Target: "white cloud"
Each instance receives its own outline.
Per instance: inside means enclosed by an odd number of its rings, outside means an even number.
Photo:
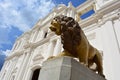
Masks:
[[[19,30],[23,31],[23,32],[31,28],[35,23],[35,21],[36,23],[38,19],[43,17],[47,14],[48,14],[51,9],[55,6],[54,2],[51,0],[2,0],[4,1],[0,2],[0,27],[4,27],[4,28],[8,27],[12,27],[13,26],[19,28]]]
[[[12,50],[7,50],[2,52],[7,56],[9,56],[11,51]]]
[[[4,55],[9,56],[11,51],[12,50],[8,50],[4,51],[0,50],[0,55]]]

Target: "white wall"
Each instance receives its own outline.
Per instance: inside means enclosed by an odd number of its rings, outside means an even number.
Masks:
[[[103,51],[103,61],[104,73],[107,79],[110,80],[118,80],[119,78],[119,73],[120,61],[119,63],[120,59],[120,52],[119,48],[120,50],[118,43],[119,39],[118,41],[116,40],[120,38],[120,36],[119,38],[120,34],[119,36],[120,32],[118,30],[119,26],[118,28],[118,24],[120,24],[120,22],[118,23],[113,24],[112,21],[107,21],[105,24],[100,27],[97,28],[93,30],[87,32],[86,35],[87,35],[90,42],[90,43],[98,49]],[[114,24],[115,26],[115,31],[114,28]],[[117,36],[115,34],[116,32]],[[89,37],[91,36],[92,38]]]

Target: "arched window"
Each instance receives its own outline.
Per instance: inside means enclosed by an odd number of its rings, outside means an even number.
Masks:
[[[33,73],[32,78],[31,80],[38,80],[39,76],[40,68],[36,69],[35,69]]]

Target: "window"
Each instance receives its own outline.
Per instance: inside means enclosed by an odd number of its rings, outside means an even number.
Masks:
[[[47,36],[47,31],[44,36],[45,39]]]

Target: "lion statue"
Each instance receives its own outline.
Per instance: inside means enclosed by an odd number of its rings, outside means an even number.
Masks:
[[[51,22],[51,26],[49,27],[51,31],[55,32],[56,35],[60,35],[61,37],[61,42],[63,45],[64,51],[59,54],[58,56],[69,56],[74,57],[79,59],[80,63],[85,65],[85,66],[89,68],[94,64],[96,64],[96,67],[94,71],[97,71],[98,73],[99,74],[104,77],[105,77],[103,73],[102,60],[102,58],[101,53],[88,42],[87,38],[79,25],[78,22],[77,22],[71,17],[69,17],[62,15],[58,16],[56,16]]]

